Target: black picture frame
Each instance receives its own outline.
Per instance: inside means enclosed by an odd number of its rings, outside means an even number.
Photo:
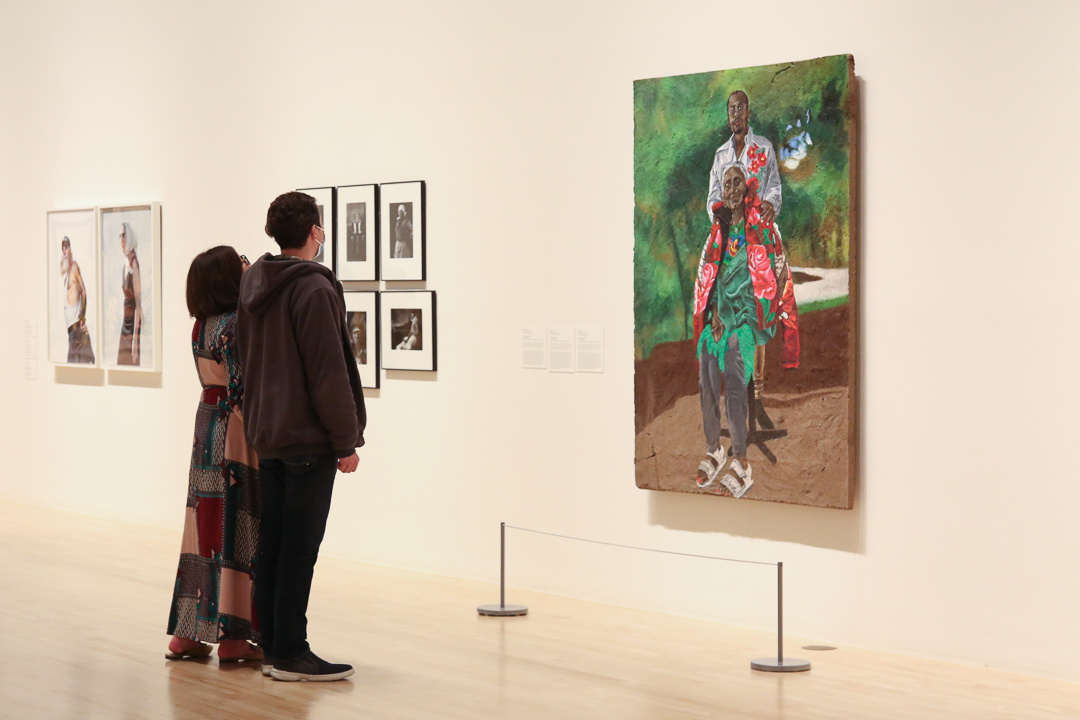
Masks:
[[[437,308],[435,291],[387,290],[380,293],[381,342],[382,348],[381,358],[382,367],[389,370],[437,371]]]
[[[387,182],[380,185],[380,279],[387,281],[426,281],[426,181]]]
[[[380,247],[379,228],[380,224],[379,187],[378,183],[337,186],[335,195],[336,217],[336,228],[340,234],[335,249],[335,273],[340,281],[379,281]]]

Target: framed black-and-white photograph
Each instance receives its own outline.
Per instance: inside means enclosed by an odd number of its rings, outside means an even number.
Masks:
[[[47,238],[48,334],[49,362],[60,365],[99,366],[101,358],[99,342],[98,308],[99,300],[97,224],[96,208],[47,212]]]
[[[384,369],[435,371],[437,366],[436,307],[436,295],[434,291],[385,291],[380,294],[381,311],[382,361]]]
[[[381,375],[379,357],[380,350],[379,293],[368,291],[345,291],[345,300],[347,324],[352,345],[353,355],[358,367],[363,388],[379,388]]]
[[[320,226],[324,230],[326,241],[313,259],[334,271],[334,251],[336,244],[335,221],[335,187],[321,187],[319,188],[302,188],[298,190],[312,196],[318,205],[320,218]]]
[[[336,273],[339,280],[373,281],[378,279],[379,254],[378,247],[379,210],[378,206],[379,186],[374,184],[339,186],[336,193],[337,227],[340,234],[336,249]]]
[[[99,210],[98,223],[101,335],[98,347],[104,366],[112,369],[160,371],[162,339],[161,316],[161,205],[155,203],[104,208]]]
[[[425,196],[426,190],[424,180],[412,182],[385,183],[380,186],[380,248],[381,260],[380,277],[384,280],[426,280],[425,217]]]

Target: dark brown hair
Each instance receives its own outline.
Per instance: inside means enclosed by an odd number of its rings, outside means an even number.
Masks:
[[[266,234],[274,239],[282,249],[295,249],[304,247],[313,225],[320,225],[321,221],[317,204],[313,196],[300,192],[289,192],[279,196],[273,201],[268,209],[265,230]]]
[[[211,316],[236,311],[238,304],[240,283],[243,270],[240,257],[231,246],[217,246],[201,253],[194,258],[188,271],[186,296],[188,311],[193,318],[203,320]]]

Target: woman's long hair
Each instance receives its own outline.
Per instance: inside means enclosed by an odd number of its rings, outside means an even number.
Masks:
[[[204,320],[210,316],[236,311],[238,305],[240,282],[243,271],[241,260],[235,249],[229,246],[216,246],[197,255],[192,261],[187,277],[186,301],[190,315],[199,320]]]

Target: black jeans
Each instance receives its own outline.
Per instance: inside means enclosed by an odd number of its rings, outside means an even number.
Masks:
[[[276,662],[296,659],[308,651],[306,614],[314,569],[327,521],[336,471],[336,459],[331,453],[261,460],[259,465],[262,490],[262,508],[259,543],[255,566],[255,591],[262,649]]]

